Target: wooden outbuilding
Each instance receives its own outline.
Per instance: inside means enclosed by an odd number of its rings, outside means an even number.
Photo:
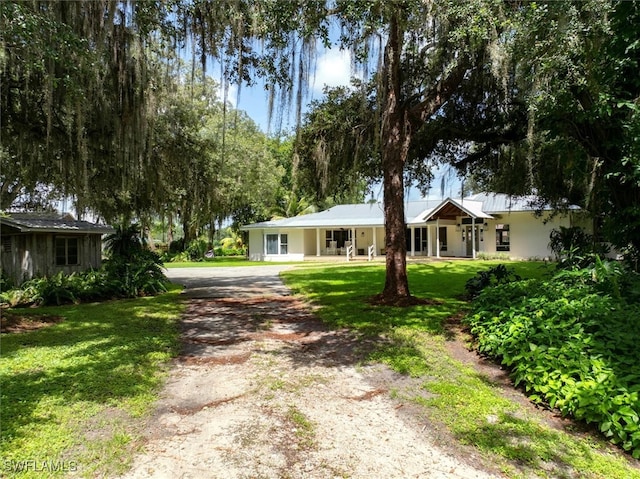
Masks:
[[[75,220],[71,214],[39,213],[2,213],[0,217],[0,268],[4,276],[18,284],[37,276],[50,276],[61,271],[67,274],[100,268],[102,261],[102,236],[114,232],[113,228],[107,225]]]

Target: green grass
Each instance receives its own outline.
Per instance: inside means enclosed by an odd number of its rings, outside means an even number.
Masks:
[[[197,268],[202,267],[220,267],[243,266],[265,266],[272,265],[274,262],[258,261],[251,261],[243,257],[216,257],[202,261],[174,262],[165,262],[164,265],[167,268],[178,268],[193,267]],[[295,263],[287,262],[287,264],[293,264]]]
[[[502,263],[498,261],[444,261],[408,265],[410,290],[414,296],[434,300],[437,304],[406,308],[373,306],[366,302],[368,298],[382,291],[385,273],[383,265],[350,266],[342,265],[290,270],[282,273],[287,284],[296,292],[305,296],[318,306],[318,316],[335,327],[348,327],[363,335],[385,338],[371,355],[370,360],[385,363],[401,373],[421,378],[423,391],[401,399],[413,401],[421,406],[424,414],[434,423],[443,425],[456,440],[474,448],[508,477],[523,477],[640,478],[640,471],[632,466],[624,454],[611,452],[611,448],[593,435],[574,435],[548,427],[518,404],[501,395],[499,389],[474,369],[452,358],[446,347],[451,336],[447,328],[447,319],[467,310],[469,305],[463,300],[465,282],[477,272]],[[539,262],[508,263],[524,278],[541,278],[551,267]]]
[[[149,412],[166,372],[165,367],[167,360],[176,354],[179,347],[177,321],[183,308],[177,297],[177,289],[160,296],[109,302],[20,310],[20,314],[54,315],[64,317],[64,322],[35,331],[2,336],[0,364],[1,428],[0,440],[5,477],[42,477],[42,471],[31,470],[17,474],[9,470],[29,461],[48,461],[74,467],[81,476],[112,475],[122,471],[128,461],[126,445],[135,439],[135,420]]]

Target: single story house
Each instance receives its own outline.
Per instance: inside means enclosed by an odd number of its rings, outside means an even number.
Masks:
[[[405,204],[408,256],[447,257],[463,257],[476,258],[478,253],[495,254],[502,253],[513,259],[548,258],[553,254],[548,247],[551,231],[562,226],[587,226],[578,207],[571,207],[566,215],[550,215],[551,211],[543,211],[543,216],[535,216],[534,197],[512,197],[503,194],[481,193],[464,198],[439,200],[410,201]],[[249,259],[260,261],[298,261],[315,257],[343,255],[348,259],[355,257],[371,258],[385,253],[385,238],[383,206],[379,203],[339,205],[318,213],[245,225],[241,229],[249,233]]]
[[[0,217],[0,268],[4,274],[18,284],[37,276],[49,276],[62,271],[66,274],[100,267],[102,260],[102,235],[114,232],[110,226],[75,220],[70,214],[38,213],[2,213]]]

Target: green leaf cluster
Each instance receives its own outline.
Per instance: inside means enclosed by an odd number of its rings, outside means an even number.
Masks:
[[[521,281],[485,289],[473,303],[473,309],[466,319],[481,353],[497,358],[510,369],[516,385],[522,385],[533,400],[557,409],[564,415],[595,424],[605,436],[636,458],[640,457],[640,356],[637,349],[637,332],[640,327],[640,305],[631,299],[630,293],[616,296],[604,292],[608,289],[594,274],[594,269],[560,272],[551,279]]]

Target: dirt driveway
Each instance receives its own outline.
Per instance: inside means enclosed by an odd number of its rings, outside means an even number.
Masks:
[[[331,478],[477,478],[500,477],[474,467],[478,460],[468,452],[446,450],[438,445],[445,442],[409,404],[396,399],[409,389],[415,394],[418,384],[379,365],[358,365],[368,346],[345,331],[330,330],[317,320],[303,303],[289,295],[277,275],[285,266],[171,269],[168,276],[186,286],[185,295],[191,299],[182,323],[184,348],[182,355],[174,363],[154,415],[146,426],[143,452],[135,457],[132,469],[124,478]]]

